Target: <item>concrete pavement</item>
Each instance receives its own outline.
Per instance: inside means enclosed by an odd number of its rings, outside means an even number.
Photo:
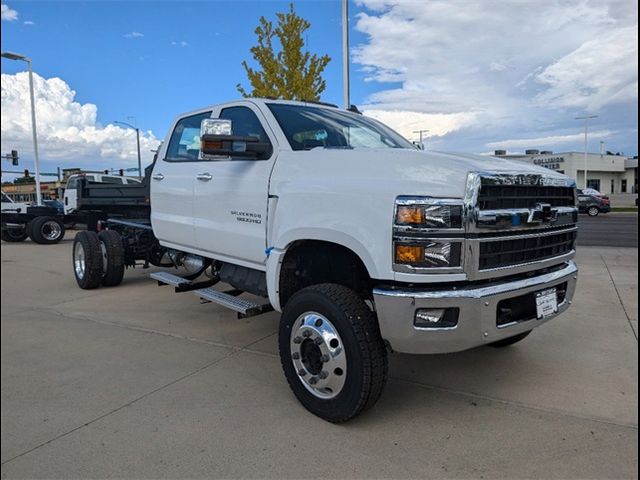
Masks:
[[[56,246],[2,243],[2,478],[50,477],[197,478],[207,477],[470,478],[637,478],[638,435],[637,342],[637,249],[581,248],[578,259],[582,271],[573,309],[510,349],[481,348],[457,354],[430,356],[392,355],[388,387],[375,408],[346,425],[331,425],[307,413],[288,390],[277,357],[277,313],[241,320],[214,305],[200,305],[193,294],[176,294],[148,279],[149,270],[129,270],[121,287],[84,291],[76,287],[71,270],[71,240]]]

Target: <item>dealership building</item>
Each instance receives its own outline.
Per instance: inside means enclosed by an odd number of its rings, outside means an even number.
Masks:
[[[638,156],[632,158],[616,155],[587,153],[587,187],[595,189],[605,194],[638,193]],[[494,156],[501,158],[506,158],[529,163],[554,170],[574,178],[579,188],[585,188],[585,152],[569,152],[555,153],[551,151],[532,150],[526,150],[524,154],[509,154],[504,150],[496,150]]]

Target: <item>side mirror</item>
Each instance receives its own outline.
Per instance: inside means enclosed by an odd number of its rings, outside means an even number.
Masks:
[[[232,124],[231,120],[221,119],[206,119],[201,122],[200,141],[201,139],[200,159],[205,160],[215,159],[215,157],[234,157],[252,159],[263,159],[271,156],[272,146],[268,143],[262,143],[258,137],[246,136],[236,136],[232,134]]]

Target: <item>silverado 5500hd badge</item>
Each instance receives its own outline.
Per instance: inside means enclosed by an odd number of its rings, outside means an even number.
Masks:
[[[237,221],[241,222],[250,223],[261,224],[262,222],[261,218],[262,216],[260,213],[244,212],[234,210],[230,210],[231,215],[235,216]]]

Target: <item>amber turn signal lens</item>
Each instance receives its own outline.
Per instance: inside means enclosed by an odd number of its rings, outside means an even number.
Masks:
[[[395,258],[396,263],[401,264],[412,264],[419,263],[424,261],[424,247],[420,246],[400,245],[396,245]]]
[[[398,206],[396,216],[396,223],[401,224],[420,224],[424,223],[425,218],[424,213],[424,208],[420,206],[402,205]]]
[[[203,141],[205,140],[201,141],[201,149],[203,150],[222,149],[223,145],[221,141]]]

